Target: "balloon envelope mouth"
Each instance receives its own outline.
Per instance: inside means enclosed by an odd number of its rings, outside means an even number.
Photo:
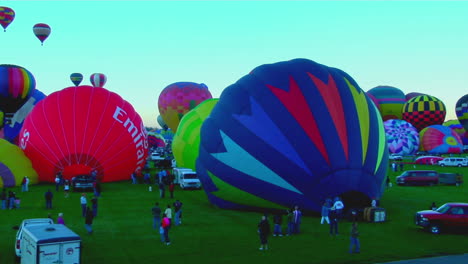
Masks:
[[[70,180],[72,178],[79,175],[91,175],[92,168],[86,165],[82,164],[71,164],[73,165],[65,166],[62,172],[63,177]]]

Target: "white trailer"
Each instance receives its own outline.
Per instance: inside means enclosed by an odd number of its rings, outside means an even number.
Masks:
[[[26,226],[23,231],[22,244],[21,264],[79,264],[81,260],[81,238],[75,233],[64,225],[60,224],[51,224],[53,225],[33,226]]]
[[[175,183],[181,185],[179,186],[183,189],[189,188],[200,189],[201,187],[201,183],[195,171],[192,170],[187,168],[174,168],[173,171],[175,178]]]

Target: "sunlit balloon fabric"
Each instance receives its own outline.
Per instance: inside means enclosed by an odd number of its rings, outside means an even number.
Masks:
[[[20,134],[20,146],[32,161],[41,181],[53,182],[56,173],[61,170],[66,179],[79,174],[89,174],[91,170],[97,169],[99,178],[104,182],[130,179],[130,175],[135,171],[139,173],[145,164],[148,150],[146,132],[141,119],[132,106],[117,94],[102,88],[87,86],[80,86],[76,87],[69,87],[49,95],[36,106],[26,119]]]
[[[51,30],[50,26],[44,23],[38,23],[33,26],[33,31],[36,37],[40,40],[41,44],[42,46],[44,42],[47,38],[48,38],[51,32]]]
[[[225,89],[209,117],[202,124],[200,150],[196,166],[209,200],[216,205],[223,208],[251,209],[268,208],[290,208],[295,205],[306,211],[319,211],[324,200],[328,197],[347,194],[352,191],[365,197],[381,197],[388,163],[388,153],[383,122],[376,107],[351,77],[341,70],[321,65],[307,59],[297,59],[289,61],[263,65],[258,67],[235,83]]]
[[[95,73],[90,76],[90,81],[93,87],[103,87],[107,81],[107,76],[101,73]]]
[[[4,133],[4,138],[10,142],[16,144],[18,143],[18,138],[20,131],[27,116],[31,112],[35,105],[46,97],[46,95],[37,89],[33,91],[31,96],[22,106],[19,110],[17,110],[9,121],[9,123],[5,125],[3,129]]]
[[[36,84],[34,76],[26,69],[20,66],[12,65],[4,65],[0,65],[0,110],[6,113],[14,113],[28,100],[35,88]]]
[[[5,32],[6,30],[6,29],[11,23],[14,19],[15,18],[15,14],[14,10],[8,7],[0,6],[0,24],[4,29]]]
[[[419,147],[419,135],[417,129],[407,122],[403,120],[390,119],[384,122],[385,133],[389,151],[391,153],[402,155],[411,155],[418,151]]]
[[[83,79],[83,75],[80,73],[73,73],[70,75],[70,79],[75,86],[81,85],[79,84],[81,83]]]
[[[30,183],[34,184],[38,182],[38,176],[36,172],[33,168],[29,159],[25,156],[23,152],[18,146],[14,145],[3,139],[0,139],[0,188],[7,187],[11,187],[20,186],[23,179],[26,175],[30,179]]]
[[[159,96],[158,101],[158,106],[160,114],[167,125],[172,131],[176,132],[180,121],[183,115],[194,108],[204,100],[212,98],[212,96],[205,84],[201,84],[190,82],[178,82],[170,85],[165,88],[164,89]]]
[[[411,99],[404,105],[403,112],[403,120],[404,120],[410,123],[420,131],[424,128],[431,125],[440,125],[444,122],[446,113],[446,109],[444,103],[436,97],[427,95],[417,96]]]
[[[219,99],[207,99],[183,116],[178,129],[174,136],[172,144],[172,151],[179,167],[189,168],[195,170],[197,166],[195,166],[199,151],[200,139],[200,130],[203,122],[209,115]]]
[[[428,152],[432,154],[460,153],[462,152],[463,148],[459,135],[454,131],[447,126],[439,125],[433,125],[424,129],[424,134],[423,132],[420,139],[424,149]]]
[[[382,117],[384,121],[391,119],[402,119],[402,108],[406,101],[405,95],[400,89],[390,86],[378,86],[369,90],[367,93],[373,95],[377,100],[380,106],[380,110]]]

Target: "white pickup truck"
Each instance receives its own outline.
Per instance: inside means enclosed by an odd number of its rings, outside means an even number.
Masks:
[[[183,189],[191,188],[196,189],[201,189],[201,183],[195,171],[192,170],[187,168],[174,168],[173,171],[175,179],[175,183],[181,185],[179,186]]]

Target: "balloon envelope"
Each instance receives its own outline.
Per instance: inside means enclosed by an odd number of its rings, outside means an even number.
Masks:
[[[14,10],[8,7],[6,7],[0,6],[0,23],[4,29],[5,32],[6,30],[6,29],[11,23],[14,19],[15,18],[15,14]]]
[[[415,97],[406,102],[403,108],[403,120],[404,120],[410,123],[420,131],[420,130],[431,125],[440,125],[444,122],[446,113],[446,109],[444,103],[436,97],[427,95]]]
[[[406,101],[405,95],[400,89],[390,86],[378,86],[369,90],[367,93],[373,95],[377,100],[380,106],[379,110],[380,110],[382,117],[384,121],[391,119],[402,119],[402,108]]]
[[[157,147],[155,148],[161,147],[165,147],[166,145],[165,141],[162,135],[155,132],[149,132],[147,136],[148,143],[150,148]]]
[[[167,130],[168,128],[168,127],[164,121],[161,115],[158,115],[157,120],[158,124],[160,125],[162,129]]]
[[[421,143],[426,151],[432,154],[459,153],[461,153],[463,149],[463,144],[462,146],[461,140],[458,134],[454,131],[448,127],[440,125],[433,125],[424,129],[424,132],[421,138]]]
[[[376,107],[350,76],[340,70],[322,65],[306,59],[295,60],[260,66],[224,90],[217,104],[202,125],[199,153],[196,166],[198,174],[210,201],[220,207],[237,209],[290,208],[297,204],[302,210],[319,212],[325,198],[340,195],[354,201],[359,200],[369,202],[371,197],[377,198],[381,196],[388,163],[388,153],[382,119]]]
[[[188,168],[195,170],[196,168],[196,161],[199,152],[200,138],[200,130],[203,122],[209,115],[219,99],[207,99],[183,116],[180,122],[179,127],[174,136],[172,144],[172,151],[177,163],[179,167]]]
[[[36,172],[33,168],[30,160],[25,156],[23,152],[18,146],[14,145],[3,139],[0,139],[0,188],[20,186],[23,179],[26,175],[30,179],[30,183],[33,184],[38,182],[38,176]]]
[[[180,121],[184,114],[196,107],[199,104],[205,100],[213,97],[205,84],[201,84],[190,82],[178,82],[170,85],[165,88],[164,89],[159,96],[158,101],[158,105],[159,111],[164,121],[172,131],[176,132]]]
[[[103,87],[105,84],[107,80],[107,76],[101,73],[95,73],[90,76],[90,81],[93,87]]]
[[[389,152],[400,155],[411,155],[417,152],[419,148],[419,135],[417,129],[407,122],[403,120],[390,119],[384,122],[384,125]]]
[[[456,114],[459,121],[466,131],[468,131],[468,94],[467,94],[463,96],[456,102]]]
[[[32,93],[35,89],[36,83],[34,76],[26,69],[20,66],[12,65],[0,65],[0,109],[7,113],[14,113],[28,100]]]
[[[41,41],[41,45],[42,45],[44,41],[48,38],[51,32],[51,30],[50,26],[44,23],[37,23],[39,24],[35,24],[33,28],[33,31],[36,37]]]
[[[141,119],[132,106],[118,95],[103,88],[94,88],[90,86],[68,87],[60,91],[52,93],[36,105],[31,113],[27,117],[20,134],[20,146],[32,161],[41,181],[53,182],[57,172],[62,171],[65,178],[70,178],[79,174],[88,174],[93,170],[97,170],[99,179],[104,182],[130,179],[130,175],[134,172],[140,172],[146,161],[148,145],[145,130]]]
[[[81,83],[83,79],[83,75],[80,73],[73,73],[70,75],[70,79],[75,86],[77,86]]]

